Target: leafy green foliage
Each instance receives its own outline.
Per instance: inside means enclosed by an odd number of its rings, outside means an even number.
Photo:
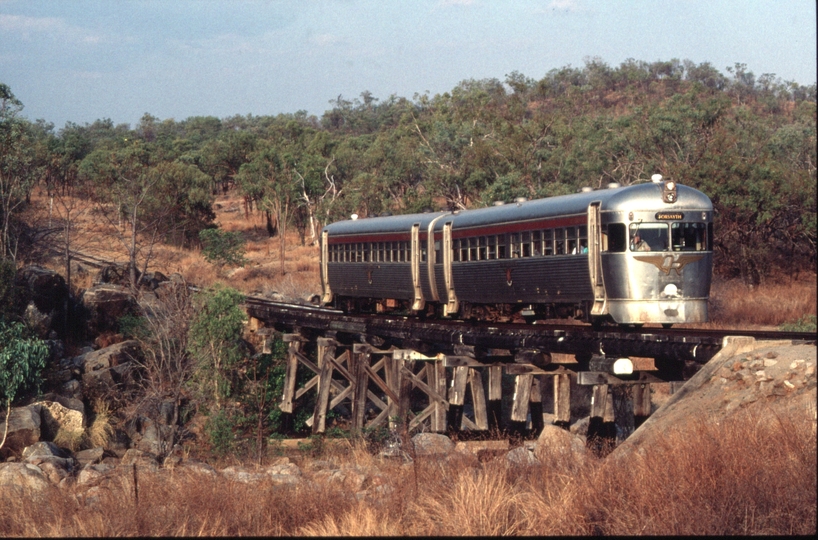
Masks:
[[[216,410],[220,409],[223,400],[232,394],[237,381],[234,369],[245,356],[242,338],[243,324],[247,317],[240,305],[244,298],[242,294],[234,289],[218,285],[212,289],[201,293],[197,299],[197,310],[190,327],[188,339],[188,350],[196,364],[194,379],[203,398],[215,400]]]
[[[241,233],[208,228],[204,229],[199,232],[199,237],[202,243],[202,253],[207,261],[216,264],[242,266],[246,264],[244,242]]]
[[[118,328],[125,338],[130,339],[134,339],[145,340],[149,338],[151,330],[146,319],[143,316],[130,314],[126,314],[118,319]]]
[[[813,314],[806,314],[798,320],[794,322],[784,324],[779,327],[781,331],[802,332],[816,332],[818,329],[818,318]]]
[[[0,321],[4,318],[9,319],[15,310],[16,299],[16,289],[14,285],[16,273],[16,268],[14,261],[0,257]]]
[[[204,429],[214,453],[222,458],[234,449],[236,442],[234,431],[236,424],[236,419],[234,414],[226,410],[222,409],[211,414],[206,423]]]
[[[15,322],[8,323],[0,318],[0,399],[8,409],[18,393],[40,382],[39,375],[45,365],[49,352],[47,345],[42,340],[28,335],[23,324]]]
[[[196,244],[200,231],[211,226],[213,192],[236,186],[245,197],[246,210],[267,212],[271,237],[279,233],[283,253],[286,228],[294,225],[305,242],[327,223],[356,214],[360,216],[478,207],[522,196],[531,198],[573,193],[585,186],[600,188],[613,181],[625,185],[646,181],[654,172],[704,191],[715,202],[715,271],[727,277],[741,277],[748,284],[760,283],[770,272],[814,270],[816,262],[816,162],[816,88],[753,73],[742,63],[720,72],[710,64],[677,60],[647,62],[630,59],[615,67],[593,57],[584,66],[556,68],[537,81],[514,71],[504,79],[465,80],[444,94],[378,99],[367,91],[352,99],[339,96],[319,119],[303,112],[273,116],[195,117],[181,121],[161,120],[146,113],[135,129],[103,119],[86,126],[71,124],[55,135],[48,126],[31,124],[16,115],[22,106],[4,84],[0,167],[13,182],[0,189],[9,210],[0,209],[3,220],[13,215],[35,179],[46,176],[49,186],[82,185],[90,196],[117,203],[142,231],[150,225],[169,241]],[[13,220],[3,222],[6,246],[13,247]],[[216,260],[233,259],[226,237],[216,256]]]

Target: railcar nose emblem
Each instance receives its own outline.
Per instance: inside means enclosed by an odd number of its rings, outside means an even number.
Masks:
[[[507,268],[506,271],[506,275],[507,285],[511,287],[513,282],[512,277],[512,268]]]
[[[686,265],[704,258],[704,254],[671,253],[673,254],[666,254],[644,255],[634,256],[635,260],[652,264],[665,274],[669,274],[671,270],[675,270],[677,275],[681,275],[681,271]]]

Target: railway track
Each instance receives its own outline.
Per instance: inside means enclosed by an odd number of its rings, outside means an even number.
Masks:
[[[479,359],[481,353],[490,355],[492,350],[524,351],[536,350],[573,355],[581,362],[596,357],[648,357],[657,359],[669,372],[668,376],[679,376],[686,363],[704,364],[720,350],[727,336],[746,336],[761,340],[786,340],[799,343],[816,343],[816,333],[726,329],[722,330],[708,330],[681,328],[629,328],[614,326],[599,328],[587,325],[535,324],[503,324],[446,320],[425,320],[416,318],[378,315],[349,315],[337,310],[305,305],[280,303],[257,297],[247,296],[246,304],[247,313],[284,332],[309,330],[318,333],[335,333],[353,341],[365,341],[378,346],[386,341],[430,355],[438,354],[467,355]],[[519,355],[497,355],[494,361],[522,362]]]
[[[429,320],[391,315],[350,315],[338,310],[305,304],[280,302],[248,294],[244,302],[248,314],[281,331],[289,332],[295,329],[320,334],[334,333],[350,341],[368,342],[379,346],[387,341],[431,355],[438,354],[481,356],[496,350],[516,351],[537,350],[573,355],[579,360],[597,357],[648,357],[657,359],[672,372],[667,374],[679,376],[685,363],[704,364],[720,350],[727,336],[743,336],[761,340],[785,340],[797,343],[816,343],[816,333],[733,329],[662,328],[610,326],[599,327],[571,324],[505,324],[450,320]],[[93,267],[122,264],[79,252],[72,252],[73,259]],[[500,355],[492,360],[514,362],[508,355]]]

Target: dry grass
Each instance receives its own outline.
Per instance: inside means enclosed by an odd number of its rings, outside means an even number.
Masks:
[[[816,275],[809,275],[797,280],[785,280],[781,282],[768,282],[752,289],[747,288],[739,280],[727,281],[714,280],[711,290],[711,321],[716,325],[721,324],[734,327],[740,325],[778,326],[785,323],[797,321],[805,315],[816,314],[817,293]]]
[[[385,535],[587,535],[815,534],[816,530],[816,438],[814,410],[803,410],[784,418],[764,413],[760,406],[719,421],[698,420],[670,432],[636,454],[615,460],[577,462],[558,452],[544,454],[542,466],[508,469],[502,461],[480,463],[472,457],[438,460],[419,457],[413,464],[381,463],[355,445],[328,446],[322,459],[365,468],[377,464],[387,482],[379,494],[361,500],[337,486],[306,483],[295,489],[265,484],[244,484],[179,469],[159,475],[140,473],[137,504],[128,467],[121,475],[95,489],[76,485],[28,499],[0,491],[0,536],[90,536],[265,535],[356,536]]]
[[[185,249],[164,245],[153,246],[152,259],[148,271],[158,270],[166,274],[178,272],[191,284],[206,288],[218,282],[226,283],[243,292],[278,293],[297,298],[320,292],[318,252],[317,246],[302,246],[297,232],[291,226],[287,234],[284,271],[282,276],[278,237],[270,238],[265,229],[262,212],[245,215],[241,197],[232,194],[216,201],[218,206],[216,223],[225,230],[241,232],[245,240],[245,256],[248,262],[243,268],[221,268],[206,261],[198,249]],[[75,239],[73,248],[89,255],[121,263],[127,260],[127,254],[111,226],[97,215],[93,207],[79,204],[77,212]],[[48,204],[45,194],[35,191],[32,197],[32,205],[27,208],[25,219],[32,223],[49,223],[47,215]],[[77,290],[90,287],[97,271],[90,269],[88,273],[72,275],[72,287]],[[35,260],[39,264],[43,264],[63,273],[62,262],[56,254],[51,254],[44,260]],[[51,223],[58,222],[58,216],[53,216]]]

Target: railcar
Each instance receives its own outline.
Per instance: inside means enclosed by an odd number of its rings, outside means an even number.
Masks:
[[[652,182],[622,187],[618,186],[537,200],[522,200],[480,209],[346,220],[328,225],[321,232],[321,260],[322,302],[350,312],[401,312],[419,315],[498,321],[526,321],[561,318],[572,318],[594,323],[609,321],[622,324],[660,323],[664,325],[706,321],[712,270],[713,209],[710,199],[700,191],[654,175]]]

